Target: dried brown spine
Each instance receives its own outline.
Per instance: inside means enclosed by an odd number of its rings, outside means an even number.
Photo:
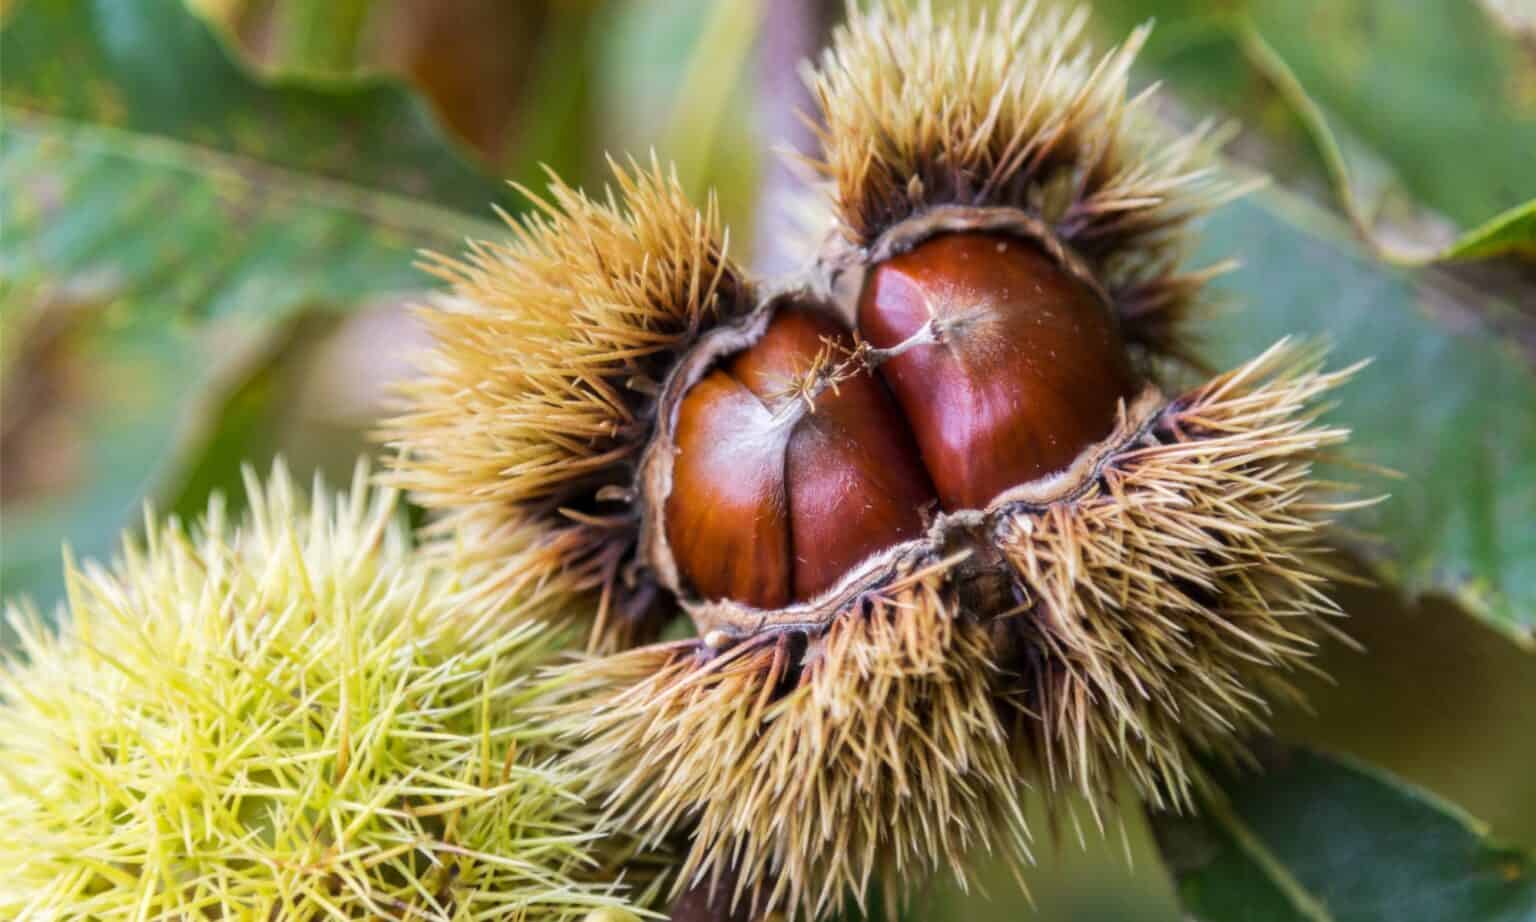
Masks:
[[[701,211],[688,201],[675,177],[655,164],[613,168],[617,188],[597,200],[554,180],[547,199],[528,194],[537,209],[519,222],[508,219],[513,239],[504,243],[475,243],[465,258],[432,257],[429,268],[452,285],[452,293],[420,311],[437,344],[422,362],[422,374],[403,385],[403,411],[381,433],[399,452],[388,482],[409,490],[416,501],[439,514],[431,527],[435,549],[464,574],[468,603],[487,609],[508,608],[531,593],[597,592],[599,603],[591,644],[602,649],[628,645],[653,630],[654,586],[632,572],[638,515],[633,472],[652,432],[657,394],[683,354],[714,324],[749,310],[755,297],[746,276],[727,256],[727,239],[712,201]]]

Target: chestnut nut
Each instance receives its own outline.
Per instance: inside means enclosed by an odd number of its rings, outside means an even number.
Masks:
[[[756,342],[722,362],[686,391],[677,410],[672,488],[665,505],[666,534],[682,578],[697,596],[769,610],[809,599],[833,586],[853,565],[886,548],[921,536],[934,511],[983,509],[1004,490],[1066,468],[1083,450],[1113,431],[1119,406],[1134,395],[1137,382],[1110,308],[1099,293],[1028,239],[998,232],[950,232],[931,237],[871,269],[857,303],[857,331],[871,348],[855,349],[855,336],[841,321],[800,304],[778,309]],[[806,378],[831,349],[852,357],[850,370],[817,389]]]

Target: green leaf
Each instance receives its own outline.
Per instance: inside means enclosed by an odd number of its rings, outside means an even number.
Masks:
[[[1530,855],[1490,844],[1484,831],[1446,805],[1380,773],[1307,750],[1275,748],[1263,754],[1261,773],[1216,772],[1217,788],[1196,817],[1153,817],[1162,855],[1176,877],[1181,901],[1194,918],[1209,922],[1527,922],[1536,917],[1536,863]]]
[[[1235,305],[1198,326],[1214,363],[1225,366],[1242,362],[1285,335],[1319,336],[1334,345],[1330,360],[1338,366],[1369,358],[1374,363],[1338,392],[1332,419],[1352,429],[1349,457],[1399,472],[1394,480],[1347,467],[1331,473],[1392,496],[1385,502],[1350,515],[1348,523],[1378,539],[1364,548],[1382,578],[1411,592],[1441,590],[1528,648],[1536,645],[1536,437],[1536,370],[1531,357],[1491,326],[1488,318],[1507,317],[1522,324],[1512,305],[1465,287],[1435,268],[1409,269],[1384,265],[1361,253],[1339,221],[1277,189],[1219,211],[1205,226],[1198,258],[1213,262],[1231,258],[1243,264],[1215,285]]]
[[[1141,65],[1149,74],[1166,78],[1193,98],[1218,104],[1288,148],[1312,146],[1338,187],[1346,210],[1365,228],[1374,222],[1376,206],[1354,187],[1379,157],[1413,200],[1445,215],[1464,228],[1480,227],[1494,215],[1536,198],[1536,170],[1530,169],[1531,151],[1536,149],[1536,98],[1526,89],[1536,77],[1536,65],[1477,3],[1449,0],[1404,4],[1389,0],[1250,0],[1216,6],[1195,0],[1102,0],[1095,7],[1107,25],[1118,32],[1155,15],[1158,24]],[[1348,158],[1333,133],[1343,134],[1370,156]],[[1472,258],[1453,246],[1445,258]],[[1288,170],[1282,154],[1276,165]]]
[[[280,170],[218,151],[148,134],[13,111],[0,138],[0,179],[8,191],[0,210],[7,231],[0,243],[0,279],[18,289],[85,288],[93,299],[114,302],[126,322],[192,320],[245,311],[279,317],[295,308],[323,303],[351,303],[374,293],[423,288],[428,279],[410,264],[419,247],[455,248],[465,235],[495,233],[490,224],[397,196],[350,187],[332,180]]]
[[[1272,82],[1309,132],[1338,195],[1343,209],[1362,237],[1383,258],[1406,264],[1420,264],[1450,260],[1467,261],[1510,255],[1527,257],[1536,256],[1536,199],[1502,213],[1464,234],[1441,250],[1406,247],[1383,238],[1375,232],[1372,221],[1355,190],[1342,147],[1330,128],[1326,116],[1305,90],[1288,65],[1250,23],[1243,22],[1236,29],[1238,41],[1251,63]]]
[[[373,0],[291,0],[276,7],[274,13],[280,34],[277,56],[282,69],[312,73],[347,73],[357,66],[357,47],[374,6]]]
[[[1491,219],[1483,225],[1464,234],[1439,257],[1448,260],[1476,260],[1506,255],[1513,255],[1536,261],[1536,198]]]
[[[192,505],[182,484],[212,482],[188,467],[210,439],[224,438],[211,414],[268,362],[271,345],[298,313],[317,308],[345,311],[375,296],[427,288],[429,279],[410,265],[418,248],[457,249],[465,236],[493,236],[497,227],[478,218],[506,187],[481,174],[432,122],[426,106],[403,86],[385,81],[266,81],[244,70],[209,28],[175,0],[36,0],[15,11],[0,32],[0,54],[5,62],[3,131],[0,141],[0,311],[8,339],[5,375],[9,392],[20,375],[41,375],[65,429],[34,427],[7,437],[36,457],[57,457],[62,483],[8,501],[0,547],[0,592],[31,595],[46,607],[59,597],[58,546],[67,540],[83,555],[95,555],[135,522],[144,497]],[[34,367],[35,332],[55,327],[67,311],[62,350],[49,365]]]
[[[207,23],[188,12],[181,0],[40,0],[24,2],[0,31],[0,55],[6,66],[0,97],[7,106],[75,121],[116,127],[238,157],[249,164],[337,180],[355,196],[371,190],[412,197],[475,215],[486,214],[488,202],[512,203],[507,186],[483,174],[435,122],[426,101],[400,83],[386,78],[262,78],[246,70]]]

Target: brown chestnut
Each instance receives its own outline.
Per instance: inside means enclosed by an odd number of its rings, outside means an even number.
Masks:
[[[800,305],[780,308],[757,341],[710,371],[684,394],[677,413],[672,489],[666,504],[666,532],[680,573],[699,596],[771,609],[812,598],[875,552],[920,535],[933,505],[948,511],[984,508],[1004,490],[1068,467],[1086,447],[1111,433],[1121,401],[1132,397],[1137,383],[1111,311],[1099,293],[1028,239],[998,233],[964,232],[935,235],[870,271],[858,305],[858,324],[876,351],[854,353],[852,335],[838,320]],[[826,361],[829,346],[856,356],[831,385],[806,388],[813,367]]]
[[[818,393],[807,394],[800,385],[830,344],[852,349],[852,335],[837,321],[807,309],[792,307],[777,312],[759,341],[710,372],[688,390],[678,408],[672,488],[665,507],[667,537],[680,572],[700,597],[727,599],[766,609],[806,599],[834,585],[850,568],[877,551],[920,535],[935,496],[911,435],[886,387],[863,366]]]
[[[858,304],[858,329],[876,348],[900,350],[878,369],[904,411],[945,511],[982,508],[1006,489],[1068,467],[1085,447],[1107,436],[1114,426],[1119,401],[1133,397],[1137,384],[1112,312],[1101,296],[1031,241],[998,233],[960,232],[937,235],[874,267],[867,276]]]

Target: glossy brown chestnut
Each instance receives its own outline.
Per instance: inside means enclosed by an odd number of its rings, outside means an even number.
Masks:
[[[706,599],[729,599],[761,608],[772,608],[813,597],[874,552],[919,535],[936,498],[910,433],[885,385],[863,369],[807,401],[793,390],[829,339],[851,348],[852,337],[838,322],[808,310],[788,307],[773,317],[760,341],[709,372],[686,393],[678,409],[671,493],[665,505],[667,537],[680,572],[696,594]]]
[[[867,277],[858,305],[858,328],[874,347],[889,349],[931,330],[933,341],[913,344],[878,369],[904,411],[945,511],[982,508],[1006,489],[1068,467],[1085,447],[1105,437],[1114,426],[1118,402],[1134,395],[1136,380],[1110,308],[1101,297],[1029,240],[997,233],[961,232],[935,236],[873,268]]]

